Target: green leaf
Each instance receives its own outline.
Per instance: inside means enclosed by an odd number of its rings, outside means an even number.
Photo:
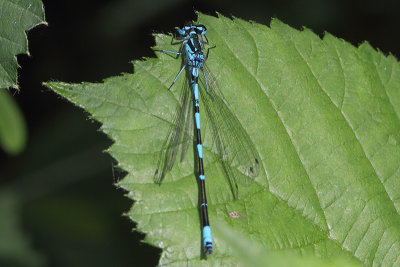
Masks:
[[[237,19],[231,20],[222,16],[218,18],[199,14],[198,23],[206,25],[208,40],[217,47],[212,49],[207,62],[233,112],[251,138],[260,156],[261,173],[249,187],[239,186],[238,198],[234,199],[225,178],[217,155],[211,145],[212,135],[203,112],[202,119],[207,194],[211,225],[219,218],[236,231],[270,250],[314,256],[324,259],[335,257],[355,259],[364,264],[389,266],[400,262],[400,120],[400,68],[396,59],[376,51],[366,43],[357,48],[328,34],[322,40],[308,29],[299,32],[277,20],[272,21],[270,27]],[[232,246],[223,241],[223,235],[217,228],[213,230],[214,252],[205,262],[201,255],[201,229],[198,208],[198,187],[194,173],[193,153],[189,152],[182,163],[177,163],[160,186],[153,183],[153,177],[162,145],[172,121],[178,98],[176,88],[184,82],[182,77],[171,90],[167,89],[180,69],[180,61],[159,52],[158,57],[135,62],[135,73],[110,78],[101,83],[66,84],[53,82],[46,84],[55,91],[92,114],[94,118],[103,124],[101,128],[115,142],[108,151],[129,174],[119,183],[136,202],[128,214],[137,224],[137,230],[146,233],[145,242],[163,248],[160,264],[212,266],[235,264]],[[179,47],[170,45],[172,36],[156,35],[157,48],[177,51]],[[238,216],[228,216],[235,211]]]
[[[260,243],[251,240],[240,233],[235,231],[225,223],[218,221],[214,224],[214,228],[219,231],[221,241],[229,244],[232,250],[232,254],[235,259],[235,262],[239,262],[241,266],[258,267],[272,267],[276,266],[285,267],[332,267],[336,266],[341,267],[351,267],[360,266],[360,263],[354,259],[350,260],[339,255],[331,257],[329,260],[323,260],[314,255],[308,255],[305,257],[294,252],[283,251],[279,253],[266,248]]]
[[[0,193],[0,237],[1,235],[0,244],[0,265],[3,266],[44,266],[45,260],[43,256],[34,251],[30,244],[31,242],[22,229],[21,225],[20,210],[22,205],[21,200],[17,193],[10,190],[2,190]]]
[[[41,0],[0,0],[0,88],[8,88],[12,87],[19,90],[17,82],[17,71],[18,65],[16,55],[24,53],[29,54],[27,42],[26,31],[38,24],[44,23],[44,12]],[[26,142],[26,128],[24,120],[20,110],[12,98],[5,92],[0,92],[0,145],[8,154],[17,154],[22,150]]]
[[[9,92],[4,90],[0,90],[0,146],[8,153],[14,155],[20,152],[25,146],[27,137],[27,133],[25,123],[23,116],[14,99],[10,96]]]
[[[13,87],[18,89],[17,80],[17,71],[18,65],[16,55],[24,53],[29,54],[26,35],[25,31],[41,23],[44,23],[44,12],[41,0],[0,0],[0,82],[0,88],[6,88]]]

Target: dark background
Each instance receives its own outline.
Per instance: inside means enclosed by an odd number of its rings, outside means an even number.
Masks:
[[[0,185],[4,188],[10,188],[18,194],[19,203],[17,224],[22,228],[30,246],[43,258],[45,266],[155,266],[162,251],[140,242],[145,236],[132,230],[136,225],[123,215],[132,204],[123,190],[114,188],[113,183],[124,176],[121,172],[112,171],[113,159],[102,151],[112,144],[105,135],[98,131],[99,123],[89,119],[86,113],[62,99],[41,85],[42,82],[51,80],[71,82],[100,82],[105,78],[125,72],[131,73],[133,69],[130,60],[154,56],[150,48],[153,44],[152,32],[170,32],[185,22],[196,18],[194,9],[209,14],[221,13],[269,25],[270,17],[276,17],[295,28],[300,29],[305,26],[321,36],[327,31],[356,45],[366,40],[386,54],[390,52],[399,56],[399,1],[391,0],[372,1],[316,0],[234,1],[130,0],[72,0],[68,1],[46,0],[44,4],[48,26],[41,25],[28,32],[30,56],[18,55],[20,92],[14,95],[24,114],[29,129],[29,140],[26,148],[19,156],[11,157],[0,151]],[[9,259],[5,265],[14,266],[28,266]]]

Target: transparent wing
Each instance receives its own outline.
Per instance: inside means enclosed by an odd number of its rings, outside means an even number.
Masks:
[[[189,84],[188,79],[185,79],[184,88],[188,93],[191,97],[187,97],[189,98],[188,103],[188,107],[186,113],[185,125],[184,134],[182,142],[182,146],[181,153],[180,162],[182,162],[183,161],[190,144],[193,144],[194,140],[194,123],[193,102],[192,90],[189,86]]]
[[[211,122],[214,140],[222,161],[224,169],[227,175],[235,196],[236,181],[247,186],[252,182],[253,178],[257,177],[260,171],[259,156],[249,136],[237,118],[231,111],[221,92],[219,91],[216,80],[208,68],[204,65],[203,71],[204,75],[201,81],[204,90],[200,90],[201,99],[208,117]],[[209,86],[207,91],[206,83]],[[232,176],[236,180],[232,181]]]
[[[187,79],[185,79],[184,86],[180,87],[179,99],[179,103],[177,106],[172,124],[169,130],[168,135],[162,147],[157,168],[154,177],[154,182],[160,184],[164,178],[167,172],[171,170],[175,162],[180,147],[181,149],[181,161],[182,161],[191,142],[193,142],[193,117],[192,119],[193,105],[191,99],[191,91],[188,85]]]

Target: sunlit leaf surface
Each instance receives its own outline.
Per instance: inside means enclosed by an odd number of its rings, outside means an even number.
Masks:
[[[400,67],[395,57],[382,55],[366,43],[357,48],[327,33],[322,40],[308,29],[298,31],[277,20],[272,21],[270,27],[237,19],[219,18],[199,14],[198,23],[206,25],[208,40],[217,47],[209,51],[208,66],[213,73],[231,109],[251,138],[260,157],[261,169],[259,175],[249,187],[240,185],[238,198],[234,199],[222,170],[218,155],[212,147],[212,133],[203,112],[201,117],[204,136],[204,155],[211,226],[217,217],[248,238],[271,250],[305,255],[309,254],[324,259],[338,256],[356,260],[366,265],[387,266],[400,264],[400,120]],[[176,164],[160,186],[153,183],[153,177],[162,145],[167,135],[178,103],[176,90],[168,88],[181,66],[181,61],[157,52],[158,57],[134,62],[134,73],[106,79],[103,83],[70,84],[59,82],[47,83],[53,90],[87,111],[102,124],[101,130],[116,142],[107,150],[129,174],[119,183],[136,202],[128,214],[137,224],[137,230],[146,233],[145,242],[163,248],[160,264],[199,266],[236,265],[232,247],[215,228],[213,232],[215,246],[214,253],[205,260],[201,255],[201,230],[198,207],[198,187],[194,173],[196,166],[193,162],[194,155],[191,147],[183,163]],[[171,36],[156,35],[157,49],[179,50],[179,46],[170,46]],[[178,80],[175,88],[183,84],[183,77]]]

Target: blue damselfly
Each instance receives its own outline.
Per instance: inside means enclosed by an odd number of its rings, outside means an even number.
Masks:
[[[234,196],[237,196],[237,175],[232,171],[233,167],[246,178],[255,178],[259,172],[259,157],[251,140],[237,118],[233,115],[217,85],[216,80],[208,69],[205,63],[209,55],[210,47],[205,51],[204,47],[210,45],[206,35],[206,26],[190,24],[178,29],[178,35],[172,39],[182,45],[179,52],[168,50],[159,50],[162,52],[176,55],[176,59],[182,55],[182,67],[169,88],[173,86],[181,74],[186,70],[187,79],[184,87],[180,89],[180,103],[173,123],[163,148],[158,166],[154,177],[155,183],[161,183],[167,171],[171,170],[175,162],[179,147],[181,146],[181,162],[191,142],[196,142],[198,165],[198,172],[200,191],[200,207],[202,218],[203,243],[205,254],[211,254],[213,247],[208,212],[205,183],[205,177],[203,159],[203,150],[200,125],[199,93],[204,105],[207,117],[211,123],[214,141]],[[193,128],[197,134],[194,139]],[[194,128],[192,122],[195,122]]]

